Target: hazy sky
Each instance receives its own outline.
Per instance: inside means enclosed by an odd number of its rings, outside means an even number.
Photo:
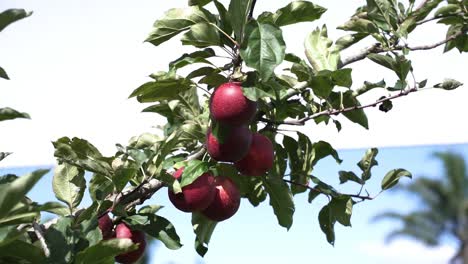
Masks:
[[[9,27],[0,34],[0,65],[7,70],[12,80],[0,80],[0,106],[9,106],[29,113],[33,120],[17,120],[0,123],[0,146],[2,151],[10,151],[16,153],[2,162],[0,166],[53,163],[53,150],[51,142],[62,136],[87,138],[107,155],[113,155],[115,143],[126,143],[130,137],[145,132],[156,132],[153,126],[162,124],[162,120],[153,114],[140,112],[144,107],[132,99],[126,99],[132,91],[147,80],[150,73],[160,70],[167,70],[167,63],[180,56],[180,52],[194,50],[174,40],[157,47],[143,42],[155,20],[171,7],[182,7],[186,5],[186,0],[160,1],[87,0],[73,1],[43,0],[1,0],[0,10],[15,7],[35,11],[32,16]],[[313,141],[328,140],[337,148],[346,148],[456,142],[468,142],[468,136],[464,125],[466,89],[462,88],[451,92],[436,90],[423,91],[394,101],[394,109],[386,114],[375,109],[368,110],[370,130],[366,130],[341,118],[344,129],[338,134],[333,125],[327,127],[311,124],[302,130],[310,135]],[[441,48],[428,52],[415,52],[412,58],[417,80],[429,79],[429,85],[439,82],[445,77],[455,78],[466,83],[467,56],[454,51],[444,55]],[[306,34],[324,23],[328,25],[330,35],[334,40],[343,35],[342,31],[335,30],[336,26],[344,22],[363,1],[315,1],[329,9],[320,21],[284,27],[284,36],[288,45],[288,51],[303,56],[303,40]],[[359,87],[364,80],[379,81],[384,78],[391,85],[395,80],[394,74],[369,61],[363,61],[353,65],[354,87]],[[408,41],[412,45],[432,43],[445,38],[445,29],[433,23],[429,23]],[[274,10],[285,5],[290,1],[258,1],[257,14],[266,10]],[[369,103],[388,93],[378,90],[363,98]],[[368,41],[346,52],[343,57],[355,52],[370,42]]]

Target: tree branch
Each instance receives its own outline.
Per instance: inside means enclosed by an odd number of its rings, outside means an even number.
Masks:
[[[453,14],[449,14],[436,16],[423,20],[416,22],[416,25],[421,25],[428,22],[439,19],[444,18],[451,17],[455,17],[459,15],[462,15],[462,13],[455,13]]]
[[[284,179],[283,180],[283,181],[291,184],[303,187],[316,192],[323,194],[328,195],[319,189],[312,187],[306,184],[298,183],[290,180]],[[339,194],[341,195],[353,197],[353,198],[357,198],[363,200],[372,200],[376,197],[367,196],[363,196],[358,194]]]
[[[450,36],[445,39],[435,43],[428,45],[415,46],[401,45],[393,46],[395,47],[385,49],[381,47],[380,43],[376,43],[367,48],[363,50],[359,53],[351,56],[341,61],[339,68],[342,68],[347,65],[364,59],[370,54],[374,54],[386,52],[391,51],[407,49],[412,51],[432,49],[447,43],[452,40],[465,33],[464,31],[460,31]]]
[[[46,243],[41,226],[34,220],[32,223],[33,229],[36,236],[40,243],[46,257],[49,257],[50,255],[50,251]]]
[[[392,96],[386,97],[376,101],[370,104],[357,106],[359,105],[344,108],[340,109],[332,109],[319,112],[313,114],[300,119],[286,120],[279,121],[266,119],[267,118],[259,118],[259,120],[268,124],[282,125],[290,125],[303,126],[308,120],[314,119],[318,117],[328,115],[326,116],[336,115],[347,112],[359,109],[362,109],[370,107],[374,107],[381,103],[400,97],[408,95],[409,93],[416,92],[418,88],[412,88],[407,90],[403,90],[399,93]]]

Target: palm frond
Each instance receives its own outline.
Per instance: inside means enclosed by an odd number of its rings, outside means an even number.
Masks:
[[[390,233],[386,236],[385,243],[388,243],[401,236],[410,237],[420,241],[427,245],[432,246],[437,246],[439,243],[439,237],[430,232],[423,232],[413,229],[409,229],[405,227],[401,229],[395,230]]]
[[[462,155],[456,153],[446,152],[437,152],[433,155],[442,161],[444,170],[444,175],[447,180],[447,186],[451,191],[452,195],[459,200],[465,198],[467,192],[466,190],[468,186],[468,181],[466,168],[466,164]]]

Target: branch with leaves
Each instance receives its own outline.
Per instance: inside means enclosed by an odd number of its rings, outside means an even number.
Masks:
[[[146,133],[132,138],[126,145],[117,144],[117,152],[108,158],[86,139],[62,137],[53,142],[58,165],[55,169],[52,184],[57,202],[36,204],[24,196],[47,171],[37,171],[21,177],[6,175],[0,178],[0,229],[7,234],[0,239],[0,262],[11,262],[11,258],[23,260],[28,256],[4,255],[10,245],[35,253],[33,262],[87,263],[98,258],[107,264],[126,257],[128,252],[144,252],[144,234],[159,240],[170,249],[181,248],[180,238],[171,222],[158,214],[162,206],[150,203],[156,192],[168,188],[169,199],[176,208],[191,213],[195,236],[194,249],[202,256],[207,253],[210,239],[219,221],[224,221],[235,214],[241,202],[250,202],[254,207],[268,200],[280,226],[288,229],[292,226],[295,207],[293,196],[308,191],[308,203],[321,194],[329,200],[317,214],[321,229],[330,245],[335,241],[335,223],[350,227],[353,205],[371,200],[412,174],[401,167],[382,175],[380,192],[374,196],[370,196],[365,186],[373,177],[372,169],[377,163],[378,149],[368,149],[357,164],[359,172],[338,171],[340,185],[352,182],[360,189],[355,193],[342,193],[312,173],[316,164],[326,157],[332,157],[338,164],[342,162],[338,152],[327,142],[314,139],[291,128],[287,136],[279,125],[303,126],[309,121],[329,124],[330,118],[340,131],[342,117],[369,129],[365,109],[378,106],[384,113],[392,110],[392,101],[425,88],[428,80],[416,80],[408,54],[414,51],[424,51],[445,45],[444,52],[455,48],[466,53],[466,6],[450,3],[440,8],[441,1],[422,1],[416,9],[413,2],[396,4],[388,0],[370,0],[339,28],[347,33],[336,40],[329,38],[326,24],[305,35],[303,56],[287,52],[283,33],[295,24],[317,21],[328,9],[308,1],[294,1],[275,11],[255,12],[257,0],[230,0],[228,7],[216,0],[190,0],[187,8],[172,8],[155,22],[146,41],[158,47],[178,35],[183,45],[192,46],[193,52],[177,55],[166,70],[150,74],[151,79],[133,91],[130,96],[146,106],[143,111],[158,114],[166,119],[159,135]],[[351,64],[366,59],[396,73],[396,80],[383,80],[376,83],[365,81],[363,86],[355,87]],[[429,45],[413,46],[406,44],[409,35],[421,25],[435,20],[448,26],[446,39]],[[348,58],[342,58],[343,50],[350,49],[362,39],[372,39],[376,43]],[[376,88],[384,89],[385,93],[376,101],[361,103],[360,96]],[[195,196],[208,199],[195,205],[188,202],[190,195],[185,191],[195,186],[207,191]],[[460,82],[449,79],[432,86],[450,91],[460,86]],[[214,109],[217,103],[222,111],[236,109],[245,114],[232,119]],[[53,212],[58,217],[40,226],[40,211]],[[86,193],[90,193],[92,204],[84,209],[79,207]],[[135,242],[120,236],[126,231],[140,238]],[[220,96],[222,103],[215,102],[216,93],[224,89],[230,92]],[[214,202],[219,192],[233,199]],[[7,109],[5,116],[18,117],[23,115]],[[9,12],[9,19],[26,15],[20,12]],[[0,152],[0,160],[10,154]],[[0,67],[0,78],[7,75]],[[4,20],[0,15],[0,31]],[[434,11],[434,17],[426,18]]]

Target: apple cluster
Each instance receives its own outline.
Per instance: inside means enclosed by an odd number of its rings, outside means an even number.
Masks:
[[[218,126],[218,130],[225,131],[222,141],[214,134],[211,127],[207,130],[206,143],[206,148],[211,158],[219,162],[231,162],[242,175],[255,176],[262,176],[273,166],[274,152],[272,142],[266,137],[259,133],[252,133],[249,128],[249,124],[255,116],[257,109],[257,103],[244,96],[240,82],[229,82],[221,85],[214,91],[210,99],[210,111],[212,122]],[[223,221],[233,216],[238,210],[240,203],[240,193],[238,188],[230,178],[223,176],[214,176],[209,172],[205,172],[189,185],[183,187],[181,192],[176,194],[169,188],[168,193],[169,199],[175,207],[184,212],[199,212],[213,221]],[[172,175],[179,182],[183,176],[183,166]]]
[[[116,225],[115,230],[113,222],[107,213],[98,219],[98,225],[101,231],[104,240],[115,238],[126,238],[131,239],[133,243],[138,244],[138,249],[116,256],[115,259],[118,262],[124,264],[128,264],[136,262],[143,254],[145,250],[146,246],[146,240],[145,235],[142,231],[138,230],[133,230],[126,224],[122,222]]]
[[[248,126],[256,114],[257,107],[257,103],[245,97],[242,90],[241,83],[237,82],[229,82],[221,85],[214,91],[210,99],[210,111],[212,120],[219,126],[224,127],[220,130],[228,131],[222,143],[213,135],[211,129],[208,130],[206,144],[208,152],[213,159],[222,162],[233,162],[238,171],[243,175],[256,176],[260,176],[264,174],[273,166],[274,152],[272,142],[265,136],[259,133],[253,133],[249,130]]]

